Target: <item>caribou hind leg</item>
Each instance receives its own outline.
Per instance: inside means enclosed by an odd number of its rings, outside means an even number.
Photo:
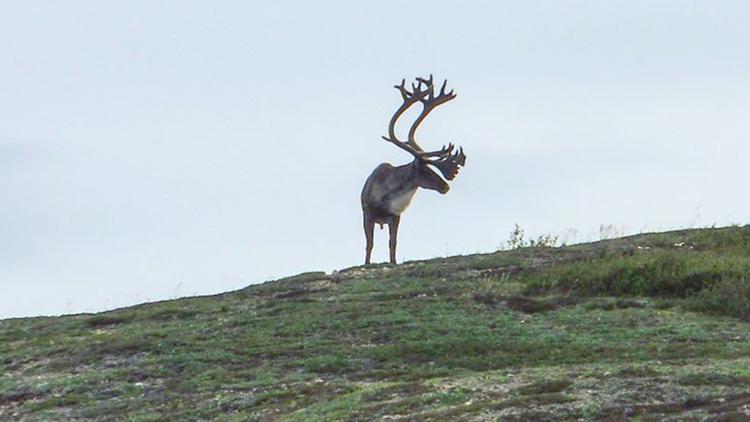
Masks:
[[[374,225],[374,221],[365,214],[364,217],[364,228],[366,240],[366,248],[365,265],[370,264],[371,257],[371,253],[373,248]]]
[[[389,240],[390,262],[392,264],[396,264],[396,254],[397,238],[398,228],[400,221],[400,216],[397,215],[392,217],[389,223]]]

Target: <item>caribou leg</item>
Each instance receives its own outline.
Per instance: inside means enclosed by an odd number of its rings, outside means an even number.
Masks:
[[[396,254],[397,238],[398,228],[400,221],[400,216],[393,216],[389,224],[389,232],[390,236],[389,241],[390,259],[390,263],[396,264]]]
[[[366,250],[365,265],[370,264],[371,257],[371,253],[373,248],[373,239],[374,223],[371,218],[364,214],[364,228],[366,240]]]

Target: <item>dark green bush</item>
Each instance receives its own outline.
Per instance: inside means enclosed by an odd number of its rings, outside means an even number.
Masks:
[[[746,320],[750,320],[750,281],[744,277],[737,279],[724,279],[716,283],[709,288],[703,290],[688,300],[688,308],[693,310],[715,314],[735,316]]]

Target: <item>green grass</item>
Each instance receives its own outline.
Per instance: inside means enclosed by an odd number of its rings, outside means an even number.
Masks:
[[[533,248],[390,265],[351,268],[332,274],[308,273],[220,295],[159,302],[99,314],[0,320],[0,419],[81,420],[368,420],[394,416],[431,420],[493,419],[512,420],[595,420],[736,417],[750,401],[750,248],[750,226],[649,234],[561,248]]]

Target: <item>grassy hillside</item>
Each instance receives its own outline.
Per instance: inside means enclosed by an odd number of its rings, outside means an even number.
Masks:
[[[408,263],[396,266],[355,267],[332,274],[308,273],[220,295],[153,303],[99,314],[0,321],[0,420],[8,420],[336,420],[402,419],[413,420],[664,420],[747,420],[750,406],[750,282],[750,226],[650,234],[563,248],[534,248]]]

